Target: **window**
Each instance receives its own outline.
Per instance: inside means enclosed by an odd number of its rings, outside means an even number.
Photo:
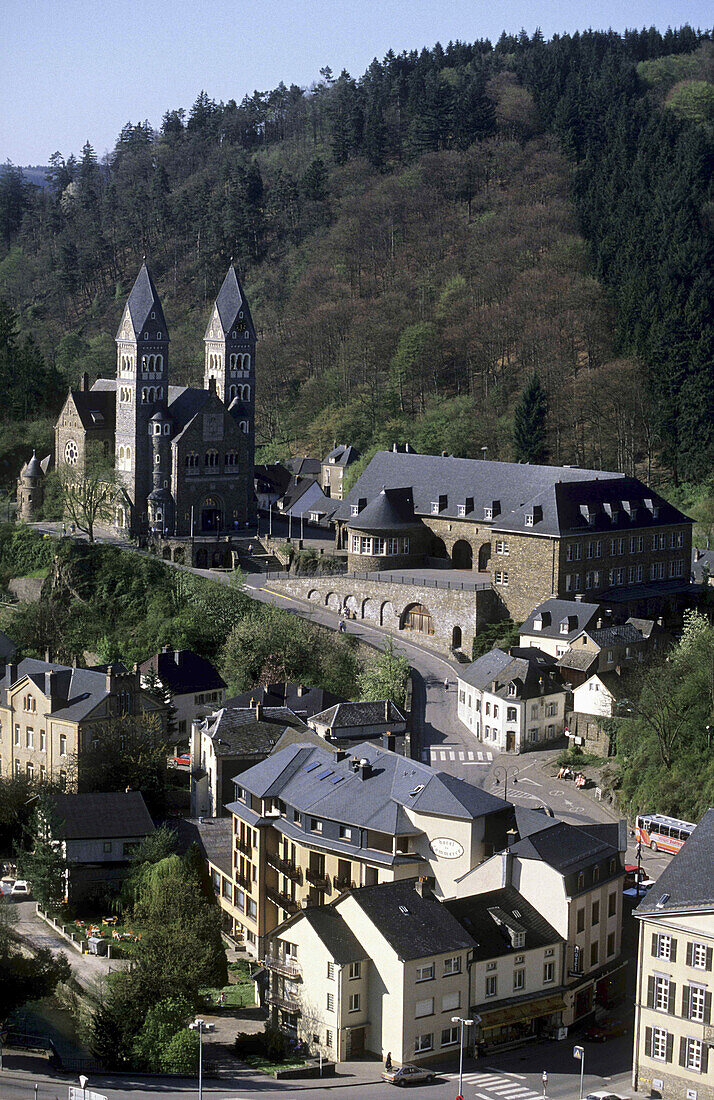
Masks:
[[[60,756],[67,756],[67,738],[65,734],[59,734],[59,750]]]
[[[409,553],[409,537],[403,537],[401,541],[402,543],[402,553],[406,554]]]
[[[455,957],[448,958],[444,960],[444,975],[457,974],[461,972],[461,963],[462,961],[460,956],[453,956]]]
[[[64,791],[67,787],[67,774],[65,770],[60,770],[59,777],[60,789]]]
[[[360,993],[354,993],[349,995],[349,1012],[358,1012],[360,1009]]]
[[[591,909],[591,922],[592,926],[596,926],[599,924],[600,912],[600,905],[599,900],[595,900],[597,901],[593,901]]]
[[[513,979],[513,989],[517,991],[525,988],[525,968],[519,968],[514,970]]]
[[[334,1012],[335,1009],[334,1004],[334,994],[330,993],[327,993],[326,998],[326,1008],[328,1012]]]
[[[584,931],[585,923],[585,908],[581,908],[577,910],[576,925],[576,929],[577,933],[581,933]]]
[[[509,546],[508,542],[501,540],[496,540],[496,552],[505,555],[509,555]]]
[[[704,986],[694,985],[689,985],[689,1009],[688,1018],[696,1021],[705,1022],[705,1008],[706,990]]]
[[[348,976],[350,980],[360,979],[361,975],[361,962],[358,961],[350,963],[349,967]]]
[[[334,980],[335,976],[335,969],[333,961],[327,961],[327,978],[330,980]]]
[[[607,953],[607,957],[610,958],[615,954],[615,932],[608,933],[607,940],[606,949]]]
[[[667,1030],[656,1027],[652,1029],[652,1042],[651,1055],[653,1059],[665,1061],[667,1056]]]
[[[322,821],[320,819],[312,818],[310,820],[310,831],[317,833],[322,833],[323,825]]]
[[[34,748],[34,730],[30,727],[26,727],[26,748]]]
[[[617,896],[616,892],[611,892],[608,897],[608,917],[616,916],[617,904]]]
[[[372,551],[372,538],[368,536],[361,537],[360,549],[360,553],[368,555],[371,555]]]
[[[359,554],[360,552],[360,536],[353,535],[351,539],[351,545],[352,553]]]
[[[458,1025],[442,1029],[441,1038],[441,1047],[453,1045],[459,1042],[459,1028]]]
[[[686,1043],[685,1056],[685,1067],[696,1072],[702,1072],[702,1055],[703,1045],[702,1040],[692,1037],[688,1037],[684,1042]]]
[[[32,762],[28,762],[26,766],[26,773],[28,780],[33,780],[34,776],[34,766]]]
[[[484,507],[484,517],[486,520],[490,520],[493,518],[492,507]]]
[[[494,579],[495,583],[504,586],[508,586],[509,578],[508,571],[495,570],[494,575]]]
[[[64,453],[65,463],[72,466],[76,466],[78,459],[78,448],[77,443],[73,440],[69,440],[65,447]]]
[[[328,1029],[325,1033],[325,1044],[327,1048],[332,1048],[333,1044],[333,1036],[332,1031]]]
[[[415,1018],[419,1018],[432,1015],[434,1011],[434,1002],[433,998],[428,998],[416,1002],[415,1011]]]
[[[591,944],[590,961],[590,966],[596,966],[599,961],[599,941],[595,941]]]
[[[654,1007],[665,1012],[669,1011],[670,991],[670,982],[667,976],[655,976],[655,983],[654,981],[655,992]]]
[[[20,725],[16,724],[14,728],[14,745],[20,745]]]
[[[399,539],[395,537],[387,538],[387,554],[391,556],[397,555],[399,552]]]
[[[550,961],[545,963],[544,962],[543,979],[544,984],[546,984],[554,981],[554,961]]]
[[[435,979],[434,978],[434,964],[433,963],[420,966],[418,966],[416,970],[416,981],[421,982]]]
[[[493,708],[493,716],[494,718],[498,718],[499,712],[499,705],[494,703]]]
[[[416,1036],[415,1045],[415,1053],[425,1052],[433,1049],[433,1033]]]
[[[460,1007],[460,990],[442,995],[441,1006],[442,1012],[458,1010]]]
[[[340,839],[348,840],[352,840],[352,828],[345,826],[339,826],[339,835]]]
[[[112,841],[103,841],[103,854],[110,854],[112,851]]]
[[[712,970],[712,949],[707,947],[705,943],[698,943],[696,942],[687,944],[687,964],[699,969]]]
[[[44,783],[46,780],[46,768],[44,764],[40,764],[40,781]]]
[[[46,730],[39,730],[39,748],[42,752],[46,751]]]

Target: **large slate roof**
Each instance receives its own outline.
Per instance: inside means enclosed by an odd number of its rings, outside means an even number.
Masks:
[[[562,937],[537,910],[511,885],[487,892],[444,902],[445,907],[471,936],[475,943],[474,956],[476,960],[488,959],[551,945],[562,942]],[[504,919],[520,926],[525,933],[525,946],[517,948],[513,947]]]
[[[216,756],[249,756],[255,754],[268,754],[273,750],[286,728],[304,729],[304,724],[288,707],[262,708],[259,718],[256,713],[256,708],[236,708],[225,706],[205,718],[202,727],[210,736]]]
[[[95,383],[91,390],[71,390],[71,396],[84,429],[98,429],[103,428],[114,429],[116,417],[116,380],[111,380],[115,382],[111,390],[100,387]]]
[[[382,725],[387,723],[402,724],[406,721],[405,716],[391,700],[350,702],[341,702],[313,716],[316,722],[328,726],[336,737],[341,729],[363,726]]]
[[[368,774],[364,780],[348,759],[336,761],[331,751],[306,744],[294,744],[272,755],[235,778],[240,786],[260,798],[280,798],[290,807],[334,821],[393,834],[418,832],[405,811],[406,806],[417,812],[460,819],[480,816],[510,809],[510,804],[466,782],[367,742],[363,742],[352,749],[352,759],[367,760],[370,766]]]
[[[389,489],[383,488],[375,498],[369,502],[357,516],[350,518],[349,525],[353,530],[387,531],[405,528],[411,529],[421,525],[419,518],[415,516],[412,489],[407,487]]]
[[[92,712],[108,695],[106,684],[106,672],[72,667],[38,660],[33,658],[25,658],[15,666],[16,670],[11,680],[10,673],[11,666],[6,664],[0,676],[0,698],[5,698],[6,690],[28,675],[44,694],[48,692],[47,673],[55,672],[54,683],[55,703],[51,712],[54,716],[71,721],[79,721]]]
[[[341,965],[356,961],[361,961],[369,958],[366,950],[356,937],[338,911],[332,906],[309,906],[300,914],[312,927],[335,961]]]
[[[85,793],[73,794],[51,794],[49,798],[56,820],[53,831],[56,838],[66,840],[79,839],[138,838],[150,835],[155,829],[141,793],[137,791],[122,792]]]
[[[246,326],[254,338],[255,334],[251,314],[234,267],[231,263],[215,302],[224,334],[228,334],[231,330],[237,327],[236,322],[241,311],[244,315],[240,324],[241,329]]]
[[[263,685],[258,685],[239,695],[225,700],[224,707],[243,707],[254,706],[259,703],[264,707],[288,707],[297,717],[306,718],[344,701],[341,697],[322,688],[303,685],[293,682],[280,682]]]
[[[170,825],[177,838],[177,849],[179,854],[184,854],[195,843],[199,846],[205,859],[219,868],[229,876],[232,871],[233,831],[232,819],[228,816],[223,817],[192,819],[176,818],[171,821]]]
[[[127,300],[127,306],[134,330],[138,337],[147,327],[152,333],[157,330],[162,332],[162,339],[168,340],[168,331],[159,296],[145,261],[141,268]],[[152,321],[151,317],[152,311],[156,315]]]
[[[617,846],[592,833],[585,828],[560,821],[554,820],[549,828],[534,832],[518,840],[510,846],[509,851],[522,858],[541,860],[562,874],[571,875],[599,860],[618,853]]]
[[[479,690],[493,692],[507,698],[508,683],[515,682],[517,686],[515,698],[526,699],[541,694],[541,686],[544,694],[562,689],[562,684],[555,674],[556,666],[555,659],[536,648],[523,648],[513,647],[510,652],[497,648],[483,655],[463,670],[459,671],[458,678]]]
[[[535,635],[562,640],[570,644],[574,638],[595,621],[600,613],[600,604],[582,601],[560,599],[552,596],[536,607],[525,620],[519,631],[519,635]],[[561,632],[561,624],[567,624],[568,628],[567,632]],[[540,627],[535,626],[540,621]]]
[[[635,911],[637,917],[647,917],[659,914],[695,912],[703,909],[714,911],[714,808],[709,808],[692,834],[662,873],[655,884],[647,893]]]
[[[352,445],[338,444],[324,458],[322,463],[326,464],[345,467],[359,456],[359,452]]]
[[[170,646],[149,658],[139,665],[139,670],[144,676],[153,668],[163,685],[176,695],[212,690],[219,690],[226,687],[225,682],[211,662],[190,650],[173,650]]]
[[[423,897],[417,891],[416,880],[404,880],[359,888],[352,892],[351,896],[402,960],[413,960],[474,947],[474,939],[444,904],[425,888]]]
[[[363,498],[371,501],[384,488],[412,486],[415,512],[420,515],[431,515],[431,503],[446,495],[446,505],[438,512],[441,517],[458,518],[458,507],[473,499],[473,507],[462,519],[484,522],[486,508],[492,508],[493,531],[520,531],[548,536],[563,534],[609,531],[687,521],[685,516],[636,479],[625,477],[617,473],[568,467],[544,466],[381,451],[375,455],[336,513],[336,518],[349,521],[352,504]],[[631,519],[622,503],[633,502],[637,508],[635,520]],[[644,506],[647,499],[659,506],[658,519]],[[594,521],[590,525],[582,510],[588,506],[594,510]],[[617,507],[617,520],[612,522],[605,505]],[[526,526],[526,513],[534,516],[532,525]]]

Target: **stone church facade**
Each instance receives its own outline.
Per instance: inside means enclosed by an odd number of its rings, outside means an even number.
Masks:
[[[254,513],[253,491],[256,334],[250,310],[232,264],[213,306],[204,338],[203,388],[177,387],[170,385],[168,325],[151,274],[144,262],[127,301],[116,338],[117,358],[116,378],[97,380],[90,390],[85,379],[80,389],[69,393],[55,428],[55,459],[58,468],[69,467],[83,473],[92,459],[112,456],[118,486],[108,527],[118,535],[145,537],[151,534],[163,539],[230,535],[244,526]]]

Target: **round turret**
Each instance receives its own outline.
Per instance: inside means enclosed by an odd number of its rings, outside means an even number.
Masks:
[[[45,468],[34,452],[31,458],[22,469],[17,484],[17,498],[18,518],[25,522],[32,522],[39,518],[44,496]]]

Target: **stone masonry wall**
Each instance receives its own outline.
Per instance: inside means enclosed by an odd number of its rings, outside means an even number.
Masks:
[[[288,593],[339,613],[346,608],[357,617],[382,628],[397,636],[412,637],[421,644],[440,652],[449,653],[452,648],[455,627],[461,630],[461,649],[470,659],[473,639],[483,626],[504,617],[505,611],[495,591],[489,588],[472,591],[357,579],[348,576],[270,579],[270,588]],[[416,602],[430,611],[434,629],[434,635],[412,632],[401,627],[405,611]]]
[[[491,574],[493,582],[511,617],[518,622],[523,622],[535,607],[557,592],[558,578],[557,540],[507,533],[495,535],[492,543]],[[501,573],[501,583],[496,583],[496,573]],[[501,543],[505,547],[502,553],[496,549]],[[506,573],[508,578],[507,584],[502,581]]]

